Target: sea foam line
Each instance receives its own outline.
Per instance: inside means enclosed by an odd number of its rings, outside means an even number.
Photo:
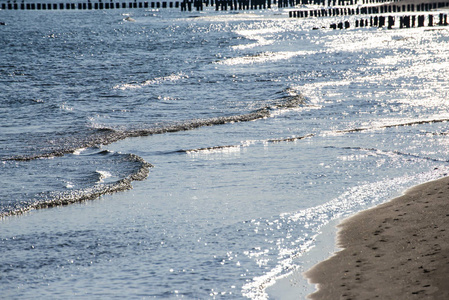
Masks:
[[[243,65],[261,63],[282,60],[286,60],[296,56],[309,55],[313,52],[307,51],[283,51],[281,52],[265,52],[254,55],[243,56],[239,57],[225,59],[221,61],[214,62],[215,64],[232,66],[235,65]]]
[[[127,138],[148,136],[176,132],[192,130],[202,127],[253,121],[261,119],[265,119],[271,117],[275,111],[280,111],[293,109],[305,104],[307,100],[302,94],[294,92],[291,88],[282,92],[289,94],[279,99],[270,105],[245,114],[217,117],[206,119],[197,119],[168,125],[159,127],[154,127],[139,129],[119,130],[97,125],[92,125],[96,132],[84,140],[73,146],[62,141],[63,145],[70,145],[55,150],[51,150],[47,153],[36,154],[32,155],[21,155],[8,158],[4,160],[26,161],[43,158],[52,158],[75,152],[79,149],[93,147],[100,145],[107,145]]]
[[[106,184],[98,184],[89,188],[54,194],[50,194],[49,199],[44,200],[40,200],[25,207],[18,209],[2,213],[0,213],[0,219],[8,216],[19,215],[34,209],[48,208],[58,206],[62,206],[94,199],[106,194],[110,194],[127,190],[132,189],[132,181],[141,181],[148,177],[149,173],[149,169],[153,167],[153,166],[137,155],[131,154],[127,154],[129,160],[141,163],[138,169],[124,178],[114,183]],[[96,171],[102,176],[99,176],[105,178],[109,175],[104,172]]]
[[[172,82],[180,80],[180,79],[189,78],[189,76],[185,74],[181,73],[177,74],[172,74],[168,76],[162,77],[158,77],[153,79],[147,80],[141,83],[132,83],[120,84],[113,87],[113,89],[125,90],[130,89],[137,89],[152,85],[157,85],[162,83],[171,81]]]

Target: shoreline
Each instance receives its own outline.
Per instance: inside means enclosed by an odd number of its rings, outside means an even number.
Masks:
[[[401,196],[348,218],[338,225],[337,247],[343,249],[326,260],[319,263],[303,274],[311,284],[317,284],[318,290],[307,297],[314,300],[332,299],[449,299],[449,287],[447,283],[447,275],[449,271],[449,176],[422,184],[409,189]]]

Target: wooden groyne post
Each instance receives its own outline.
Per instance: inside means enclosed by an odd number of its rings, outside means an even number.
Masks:
[[[293,18],[301,18],[331,16],[369,15],[374,14],[394,13],[409,12],[426,12],[440,8],[449,7],[449,2],[422,3],[420,4],[409,4],[405,5],[388,3],[383,5],[354,7],[346,7],[352,2],[358,3],[356,1],[338,1],[339,7],[312,9],[308,9],[294,10],[289,12],[289,16]],[[383,3],[383,0],[376,0],[376,3]],[[335,6],[337,1],[333,1],[333,5],[329,4],[329,6]],[[315,0],[316,4],[318,4],[319,0]]]
[[[180,1],[154,1],[136,2],[138,1],[130,2],[101,2],[101,0],[95,3],[89,2],[67,3],[69,2],[61,3],[20,3],[20,5],[17,3],[0,3],[0,9],[5,10],[100,10],[123,9],[155,8],[180,8]]]
[[[306,0],[191,0],[169,1],[152,1],[138,2],[135,0],[132,2],[121,1],[117,2],[112,1],[108,2],[103,2],[99,0],[96,2],[83,2],[46,3],[20,3],[22,4],[8,2],[8,3],[0,3],[0,9],[5,10],[99,10],[122,9],[157,8],[179,8],[183,11],[202,10],[204,6],[215,6],[216,10],[238,10],[261,9],[270,9],[272,4],[276,4],[280,7],[294,6]]]
[[[432,27],[436,25],[442,26],[449,26],[448,21],[448,15],[443,13],[438,14],[439,19],[437,25],[435,22],[434,15],[430,14],[426,15],[413,15],[395,16],[391,15],[387,16],[371,16],[370,18],[366,18],[356,19],[354,23],[354,28],[363,27],[377,27],[381,28],[385,26],[389,29],[392,29],[396,23],[397,17],[399,17],[399,29],[406,28],[423,27],[427,26]],[[332,29],[346,29],[350,28],[349,20],[344,22],[333,23],[328,26]],[[428,22],[426,26],[426,18]]]

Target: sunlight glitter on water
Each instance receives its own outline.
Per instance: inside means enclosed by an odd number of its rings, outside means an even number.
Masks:
[[[5,109],[19,126],[26,115],[28,124],[0,133],[6,155],[33,152],[35,148],[25,151],[20,145],[36,145],[58,150],[60,140],[72,142],[64,145],[74,152],[48,160],[36,160],[28,162],[2,161],[5,186],[1,199],[11,199],[24,186],[24,198],[33,191],[46,191],[52,183],[57,196],[81,196],[83,189],[100,198],[83,204],[31,213],[22,218],[3,220],[1,247],[8,249],[0,264],[1,270],[18,279],[18,283],[1,281],[3,288],[25,298],[37,293],[45,297],[83,295],[125,298],[140,295],[151,297],[264,299],[268,295],[265,288],[303,265],[302,256],[316,249],[316,241],[326,224],[352,213],[387,200],[409,186],[447,174],[447,108],[443,101],[447,96],[447,31],[369,29],[340,31],[326,29],[333,19],[320,20],[326,28],[310,30],[318,24],[316,19],[298,20],[288,18],[284,11],[265,14],[216,12],[212,10],[203,12],[135,11],[130,15],[137,22],[123,22],[123,11],[104,11],[92,18],[96,12],[52,12],[52,23],[45,23],[36,15],[16,15],[17,21],[10,24],[36,24],[31,31],[28,26],[6,27],[4,36],[13,46],[3,49],[5,74],[13,74],[7,83]],[[155,165],[146,181],[136,184],[134,190],[112,195],[103,195],[111,189],[94,189],[110,180],[122,180],[120,191],[131,188],[131,178],[143,178],[150,168],[146,161]],[[87,148],[84,143],[96,135],[103,148]],[[32,52],[38,59],[17,55],[17,50]],[[21,244],[11,242],[11,236],[19,237]],[[55,66],[59,85],[54,86]],[[40,174],[51,172],[43,182]],[[28,33],[19,36],[10,29]]]
[[[251,56],[247,56],[231,58],[216,62],[216,64],[230,65],[231,66],[236,65],[255,64],[259,64],[267,62],[271,62],[281,60],[287,60],[293,57],[297,56],[301,56],[312,55],[313,53],[305,51],[298,51],[294,52],[266,52]]]

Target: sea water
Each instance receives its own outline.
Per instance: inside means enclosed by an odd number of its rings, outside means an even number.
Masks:
[[[413,185],[448,175],[449,67],[449,31],[444,27],[404,29],[364,28],[339,31],[326,29],[335,19],[289,19],[287,10],[219,11],[210,8],[200,12],[181,12],[177,9],[126,9],[103,11],[0,11],[0,55],[0,216],[0,285],[2,299],[42,298],[106,298],[271,299],[268,287],[310,263],[310,252],[324,258],[328,254],[320,241],[334,242],[333,237],[323,235],[337,220],[390,199]],[[300,300],[313,288],[304,283],[292,291]]]

